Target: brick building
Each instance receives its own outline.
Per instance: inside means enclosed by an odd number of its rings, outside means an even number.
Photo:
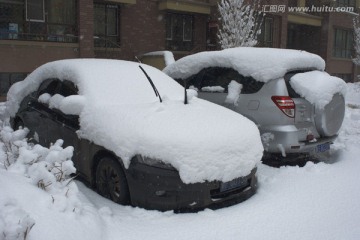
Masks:
[[[200,51],[217,49],[216,36],[218,25],[216,5],[217,0],[56,0],[0,0],[0,96],[4,97],[10,85],[17,81],[21,80],[30,72],[42,64],[54,60],[70,58],[86,58],[90,57],[135,60],[135,56],[151,51],[168,50],[172,51],[177,58]],[[316,0],[262,0],[263,10],[266,11],[260,45],[270,47],[303,49],[320,55],[327,61],[327,71],[342,78],[347,81],[354,79],[358,72],[351,60],[353,53],[352,20],[354,16],[354,12],[344,12],[314,11],[306,12],[303,8],[291,12],[289,7],[336,6],[344,7],[351,6],[356,13],[360,4],[360,0],[331,0],[326,1]]]

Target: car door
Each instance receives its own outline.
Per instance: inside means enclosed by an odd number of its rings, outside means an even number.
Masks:
[[[77,170],[81,171],[83,165],[82,160],[87,158],[82,156],[83,153],[82,148],[84,145],[83,141],[78,137],[77,132],[80,128],[79,121],[79,116],[75,115],[71,115],[63,113],[60,109],[52,108],[53,116],[54,116],[49,123],[49,131],[50,139],[53,143],[59,139],[63,139],[63,148],[70,146],[74,147],[73,161]],[[63,97],[67,97],[73,95],[78,95],[78,90],[74,83],[65,80],[60,82],[56,92],[54,93]]]
[[[58,88],[59,80],[55,79],[46,79],[40,86],[37,91],[29,95],[25,100],[27,103],[27,110],[22,112],[21,118],[23,119],[25,126],[29,128],[30,132],[29,137],[34,139],[40,144],[44,146],[50,146],[49,135],[49,130],[48,126],[49,120],[53,117],[52,112],[47,103],[43,101],[39,100],[39,97],[43,95],[44,93],[53,94],[56,90]]]
[[[193,86],[197,88],[199,97],[220,105],[231,107],[226,101],[228,94],[228,86],[232,80],[238,81],[240,77],[238,73],[234,70],[230,68],[212,67],[201,70],[198,74],[197,74],[188,79],[188,86]]]

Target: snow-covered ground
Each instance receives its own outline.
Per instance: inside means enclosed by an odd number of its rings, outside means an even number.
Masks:
[[[38,187],[36,181],[40,173],[29,168],[27,160],[39,152],[50,154],[61,162],[66,162],[69,155],[69,149],[62,149],[59,145],[54,149],[38,149],[37,152],[25,151],[18,154],[23,157],[22,161],[5,170],[4,164],[0,165],[0,239],[24,239],[16,237],[18,233],[23,233],[33,225],[27,236],[28,240],[56,240],[85,239],[89,240],[132,239],[197,239],[287,239],[338,239],[355,240],[360,239],[360,129],[360,84],[348,84],[349,89],[347,99],[349,106],[346,111],[346,117],[339,137],[328,160],[317,164],[309,163],[303,167],[288,167],[274,168],[259,164],[258,169],[259,188],[257,194],[245,202],[227,208],[216,210],[205,210],[198,213],[178,214],[167,212],[149,211],[142,209],[118,205],[101,197],[78,181],[67,183],[68,180],[57,182],[51,187],[45,187],[46,191]],[[13,133],[7,128],[2,128],[2,135],[11,142],[17,139],[16,144],[20,144],[21,132]],[[0,154],[0,162],[4,163],[9,157],[3,150]],[[66,167],[71,170],[71,165]],[[52,176],[46,176],[51,180]]]

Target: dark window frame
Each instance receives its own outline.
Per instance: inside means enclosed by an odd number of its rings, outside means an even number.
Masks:
[[[166,34],[165,32],[166,49],[174,51],[189,51],[193,48],[194,40],[194,23],[195,19],[193,15],[168,12],[165,18],[165,24]]]
[[[94,4],[94,8],[104,7],[104,16],[105,21],[104,26],[104,30],[103,28],[104,34],[98,33],[95,24],[94,25],[94,43],[95,47],[116,47],[114,48],[120,47],[120,19],[121,9],[119,5],[107,3],[101,3],[95,2]],[[116,17],[115,22],[115,26],[116,34],[113,34],[109,33],[109,18],[111,9],[116,9],[115,14]],[[94,22],[95,23],[96,21],[96,14],[94,9]]]
[[[45,0],[26,0],[25,3],[25,11],[26,21],[35,22],[45,22]],[[38,12],[41,12],[41,18],[39,18],[35,17],[36,13],[31,12],[36,10],[38,10],[30,5],[36,5],[36,3],[41,4],[42,9]]]
[[[336,0],[336,5],[339,7],[353,7],[355,10],[356,6],[356,0]]]
[[[260,46],[265,47],[273,47],[274,41],[274,18],[272,17],[264,17],[260,38]],[[267,34],[267,33],[269,34],[269,39]]]
[[[51,12],[55,12],[60,15],[65,13],[60,11],[56,12],[53,7],[54,1],[52,0],[39,0],[42,9],[38,12],[42,12],[41,17],[36,17],[29,15],[29,3],[36,0],[14,0],[12,1],[8,1],[0,2],[0,39],[12,40],[31,41],[56,42],[60,42],[73,43],[78,41],[78,22],[77,18],[78,6],[78,1],[74,0],[59,1],[59,3],[63,4],[65,9],[70,9],[71,16],[67,18],[63,16],[62,21],[50,21],[51,17]],[[68,18],[72,20],[71,22],[67,22]]]
[[[1,72],[0,75],[0,96],[6,96],[7,93],[9,89],[14,83],[24,80],[28,74],[29,73],[19,72],[13,73]],[[5,79],[5,77],[7,74],[7,79]],[[6,85],[6,86],[4,89],[3,86]],[[15,76],[18,75],[17,77]]]
[[[336,58],[338,58],[351,59],[353,52],[353,31],[349,29],[339,28],[334,27],[333,42],[333,52],[332,56]]]

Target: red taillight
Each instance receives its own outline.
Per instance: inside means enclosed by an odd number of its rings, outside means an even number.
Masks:
[[[282,112],[289,117],[294,118],[295,116],[295,105],[293,100],[288,96],[272,96],[271,99]]]

